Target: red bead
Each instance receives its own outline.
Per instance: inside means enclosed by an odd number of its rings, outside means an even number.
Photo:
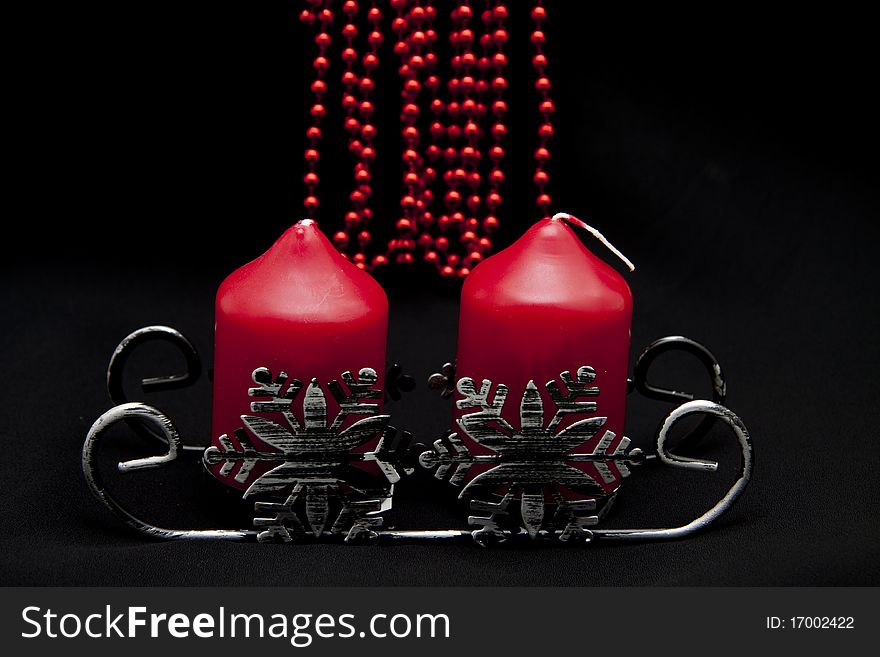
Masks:
[[[347,63],[352,63],[357,60],[357,52],[352,48],[344,48],[341,56],[343,61]]]
[[[449,103],[447,107],[447,111],[448,115],[452,118],[457,118],[460,112],[460,104],[454,101]]]
[[[414,257],[412,253],[406,252],[408,253],[401,253],[397,259],[401,264],[410,265],[414,262]]]
[[[404,162],[411,163],[415,163],[419,160],[419,156],[417,150],[410,148],[406,148],[403,153],[403,158]]]
[[[415,30],[410,36],[410,42],[414,45],[420,47],[425,45],[426,40],[425,33],[420,30]]]
[[[463,213],[457,211],[452,214],[450,218],[453,224],[459,226],[465,221]]]
[[[540,70],[547,66],[547,58],[544,54],[540,53],[534,56],[532,60],[533,67]]]
[[[403,177],[403,181],[404,185],[409,186],[415,185],[419,183],[419,178],[418,174],[414,171],[407,171]]]
[[[321,71],[326,71],[329,67],[329,61],[326,57],[322,56],[317,56],[313,62],[313,66],[316,70]]]
[[[463,224],[463,228],[466,230],[475,231],[479,228],[480,224],[479,220],[474,217],[469,217]]]
[[[467,21],[471,19],[473,15],[471,6],[466,5],[461,5],[458,7],[457,18],[462,21]]]
[[[400,34],[406,31],[408,26],[408,23],[406,19],[401,17],[395,17],[392,22],[392,30],[397,33]]]
[[[476,56],[471,52],[466,52],[461,55],[461,64],[465,69],[469,69],[475,66],[477,62]]]
[[[433,144],[428,146],[426,150],[426,154],[432,162],[437,160],[442,154],[440,148]]]
[[[407,218],[402,218],[397,221],[396,226],[397,230],[401,233],[408,233],[413,229],[412,222]]]
[[[377,255],[372,259],[372,263],[374,267],[379,267],[387,265],[387,258],[383,255]]]
[[[489,181],[494,185],[499,185],[503,183],[505,179],[504,173],[500,169],[496,168],[490,172]]]
[[[349,197],[351,202],[354,206],[359,207],[363,206],[366,201],[366,195],[359,190],[355,190],[350,193]]]
[[[321,103],[317,103],[312,106],[310,111],[311,115],[316,118],[322,118],[326,116],[326,109]]]
[[[305,174],[303,180],[304,184],[310,187],[317,185],[319,183],[319,179],[318,175],[314,172],[309,172]]]
[[[371,172],[365,169],[358,169],[355,174],[355,180],[359,183],[366,183],[370,182],[371,178]]]
[[[349,90],[357,83],[357,76],[351,71],[347,70],[343,72],[341,80],[346,89]]]
[[[495,100],[492,105],[492,111],[494,115],[498,116],[502,116],[506,113],[508,108],[506,102],[502,100]]]
[[[493,40],[496,45],[500,45],[506,43],[508,39],[508,32],[504,29],[497,29],[493,34]]]
[[[345,110],[349,111],[353,111],[357,105],[357,99],[353,95],[349,94],[344,94],[342,100],[342,105]]]
[[[536,90],[543,93],[549,91],[551,88],[551,84],[549,78],[543,76],[539,77],[535,84]]]
[[[507,58],[504,53],[498,52],[493,55],[492,63],[495,67],[499,69],[503,69],[507,64]]]
[[[483,226],[484,230],[488,233],[492,233],[498,228],[500,224],[498,219],[494,216],[489,215],[483,221]]]
[[[375,88],[375,83],[373,79],[368,77],[365,77],[360,80],[359,87],[362,93],[367,94],[371,93]]]
[[[449,126],[447,130],[447,134],[448,138],[452,141],[456,141],[460,138],[461,134],[461,127],[454,124]]]
[[[478,251],[474,250],[469,253],[467,257],[469,261],[473,264],[479,263],[482,259],[482,254]]]
[[[479,195],[473,194],[468,197],[467,204],[468,209],[472,212],[475,212],[479,209],[481,200]]]
[[[462,242],[471,242],[476,240],[476,234],[472,231],[465,231],[461,237]]]
[[[363,56],[362,62],[365,70],[369,72],[373,70],[378,66],[379,62],[378,56],[372,53],[369,53]]]
[[[378,7],[371,7],[368,11],[367,17],[369,21],[373,22],[377,22],[381,20],[382,14]]]
[[[546,9],[542,6],[537,6],[532,9],[531,14],[531,18],[535,21],[543,21],[546,17]]]
[[[503,148],[497,145],[490,148],[489,155],[490,159],[494,162],[498,162],[504,158],[505,152]]]
[[[478,244],[479,248],[484,252],[489,252],[492,248],[492,241],[488,238],[484,237],[479,239]]]
[[[506,19],[508,15],[508,11],[506,6],[499,4],[492,9],[493,16],[496,20],[501,21]]]
[[[552,124],[548,123],[543,123],[539,128],[539,136],[543,138],[551,138],[554,134],[554,130]]]
[[[448,208],[453,208],[457,207],[461,200],[461,194],[456,190],[449,190],[446,194],[444,199],[445,203]]]
[[[319,161],[320,157],[319,152],[315,149],[307,149],[305,152],[305,161],[312,163]]]
[[[553,102],[549,100],[544,100],[539,106],[539,110],[544,116],[553,114],[555,110],[555,106]]]
[[[549,181],[549,176],[547,172],[543,170],[539,170],[534,173],[533,180],[534,184],[541,186],[546,185]]]
[[[353,256],[353,261],[357,264],[363,264],[366,260],[366,256],[362,253],[358,253]]]
[[[535,150],[535,158],[539,163],[543,163],[547,162],[550,158],[550,153],[548,149],[544,147],[541,147]]]
[[[424,83],[426,88],[433,91],[439,88],[440,84],[440,80],[436,75],[432,75],[427,78]]]
[[[318,18],[321,23],[325,25],[332,23],[333,19],[333,14],[330,10],[325,8],[318,14]]]
[[[311,126],[307,129],[306,134],[307,138],[311,140],[319,140],[321,137],[321,131],[319,127],[315,126]]]
[[[422,70],[424,67],[424,58],[420,55],[416,54],[416,55],[411,56],[408,63],[411,68],[416,71]]]
[[[454,253],[449,253],[446,257],[447,264],[455,268],[459,263],[460,265],[461,260],[460,256]]]
[[[373,124],[365,123],[361,129],[361,135],[363,139],[367,140],[371,140],[376,137],[377,131],[376,127]]]
[[[342,35],[347,39],[352,39],[356,37],[358,33],[357,27],[353,23],[349,23],[344,25],[342,31]]]
[[[470,29],[466,28],[458,32],[458,39],[460,43],[467,46],[473,43],[474,37],[474,32]]]
[[[307,25],[314,25],[314,14],[307,9],[304,9],[300,14],[299,18],[301,22]]]
[[[382,45],[384,41],[384,37],[381,32],[373,30],[368,36],[368,42],[371,47],[376,48]]]
[[[467,182],[469,186],[473,189],[475,189],[479,187],[481,181],[481,177],[478,172],[474,171],[469,174]]]
[[[374,160],[376,155],[374,147],[369,146],[365,146],[361,151],[360,156],[363,160],[370,161]]]
[[[417,144],[419,140],[419,134],[418,129],[414,126],[407,126],[402,129],[401,133],[403,138],[408,145]]]
[[[545,210],[549,205],[550,206],[552,202],[551,197],[547,194],[540,194],[537,198],[537,205]]]
[[[501,76],[493,78],[492,87],[493,91],[499,93],[504,91],[507,87],[507,82],[505,78]]]
[[[358,9],[357,1],[353,0],[346,0],[343,5],[343,11],[347,16],[351,16],[357,13]]]
[[[368,231],[361,231],[358,235],[358,241],[361,246],[366,246],[370,242],[371,238],[371,233]]]
[[[441,236],[435,239],[435,245],[438,251],[444,252],[448,250],[449,246],[449,240],[445,237]],[[448,220],[448,217],[445,218]]]
[[[404,85],[404,90],[408,93],[413,94],[418,94],[421,90],[421,83],[415,79],[411,79],[406,81]]]
[[[467,75],[462,77],[460,83],[460,88],[464,93],[468,93],[474,90],[475,81],[473,77]]]
[[[431,250],[426,252],[423,259],[427,262],[434,263],[438,262],[439,258],[439,254],[435,251]]]
[[[310,195],[305,198],[304,203],[305,208],[309,210],[313,210],[319,207],[319,200],[314,195]]]
[[[507,128],[503,123],[497,122],[492,126],[492,135],[497,139],[502,139],[507,133]]]
[[[363,148],[363,144],[358,139],[352,139],[349,144],[349,149],[353,154],[358,155],[360,154]]]
[[[345,216],[345,223],[347,227],[352,228],[358,226],[361,222],[361,218],[358,213],[353,211],[348,211]]]
[[[442,277],[449,278],[453,277],[456,273],[453,267],[447,265],[440,268],[440,273]]]
[[[436,170],[432,167],[426,167],[423,172],[423,184],[429,185],[435,181],[436,177]]]
[[[411,209],[415,207],[416,201],[414,197],[410,195],[404,195],[401,199],[400,204],[403,209]],[[398,229],[400,229],[400,225],[398,223]]]
[[[442,100],[438,99],[434,99],[431,103],[431,111],[436,115],[441,114],[445,109],[445,105]]]
[[[339,231],[334,234],[333,239],[334,244],[339,248],[347,246],[349,239],[347,234],[343,231]]]
[[[414,6],[410,12],[410,16],[416,21],[420,21],[424,20],[425,16],[425,11],[423,7],[419,6]]]
[[[474,116],[476,109],[476,101],[470,98],[466,98],[461,104],[461,111],[467,116]]]
[[[490,210],[494,210],[502,203],[502,199],[501,195],[497,192],[493,191],[486,196],[486,205]]]
[[[458,154],[456,149],[452,147],[447,147],[444,152],[444,157],[449,164],[454,162]]]
[[[461,156],[464,163],[471,165],[476,165],[479,161],[481,156],[478,150],[470,146],[466,146],[461,149]]]
[[[530,38],[531,42],[536,45],[545,43],[546,38],[544,33],[540,30],[536,30],[531,33]]]

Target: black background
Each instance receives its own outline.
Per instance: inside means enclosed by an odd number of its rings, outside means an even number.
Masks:
[[[11,181],[17,203],[7,206],[1,304],[3,490],[0,582],[7,584],[728,584],[880,584],[877,476],[877,264],[877,106],[873,99],[875,51],[866,16],[839,10],[775,12],[745,4],[649,13],[631,7],[616,13],[584,3],[550,1],[547,31],[557,113],[551,168],[554,208],[586,218],[636,263],[633,355],[657,336],[680,332],[710,345],[726,368],[730,407],[743,417],[753,436],[757,460],[754,482],[732,512],[705,534],[677,543],[602,546],[587,550],[537,547],[488,551],[471,546],[367,547],[154,543],[130,534],[89,497],[78,467],[82,440],[93,420],[110,406],[102,386],[106,361],[119,339],[144,324],[169,323],[190,336],[210,362],[213,292],[227,272],[260,254],[298,215],[311,40],[296,19],[299,3],[124,4],[56,7],[44,4],[16,24],[24,38],[13,62],[13,136],[21,140]],[[454,353],[458,287],[419,267],[413,276],[392,268],[380,276],[391,300],[390,354],[421,381]],[[680,523],[708,508],[731,480],[735,455],[719,428],[706,443],[727,465],[717,477],[642,469],[624,485],[610,526]],[[511,3],[511,134],[499,245],[509,244],[537,217],[529,187],[535,118],[525,4]],[[167,471],[112,478],[113,489],[150,519],[175,526],[220,521],[199,511],[210,497],[193,460],[172,465]],[[458,524],[465,513],[441,485],[422,477],[403,483],[391,522],[408,527]],[[380,77],[382,171],[376,182],[375,214],[390,226],[398,198],[395,76]],[[320,225],[329,232],[339,226],[352,161],[331,135],[323,148]],[[193,389],[150,399],[170,413],[191,442],[207,442],[210,384],[204,379]],[[449,423],[449,405],[421,388],[391,409],[395,422],[429,441]],[[645,446],[665,407],[632,398],[627,434]],[[692,364],[658,360],[672,385],[705,394],[708,384]],[[165,373],[177,362],[159,348],[139,361],[142,375]],[[127,454],[146,447],[116,434]]]

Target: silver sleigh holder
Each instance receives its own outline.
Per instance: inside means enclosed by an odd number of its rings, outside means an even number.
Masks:
[[[161,411],[147,403],[127,401],[123,389],[123,373],[130,354],[145,342],[159,340],[172,343],[186,358],[186,373],[142,380],[143,393],[180,388],[193,384],[202,372],[199,357],[190,340],[170,327],[150,326],[131,333],[114,351],[107,372],[108,391],[115,406],[94,421],[83,446],[82,465],[88,487],[104,506],[135,531],[153,538],[277,542],[340,541],[351,543],[442,541],[473,541],[480,545],[534,541],[581,545],[609,541],[677,539],[706,528],[731,507],[749,483],[753,465],[752,444],[743,422],[725,406],[726,384],[719,362],[705,346],[682,336],[664,337],[650,344],[637,359],[627,390],[677,405],[659,424],[652,448],[645,451],[603,427],[601,381],[588,362],[549,381],[529,381],[520,397],[511,396],[505,382],[455,377],[455,365],[448,363],[427,382],[445,397],[453,397],[460,412],[456,431],[445,433],[429,447],[414,443],[410,433],[389,427],[390,415],[379,413],[378,399],[395,400],[414,383],[396,364],[387,369],[385,391],[377,387],[377,371],[367,368],[342,372],[333,381],[299,381],[255,363],[251,381],[242,382],[242,396],[251,399],[250,414],[241,416],[241,427],[207,448],[183,445],[175,424]],[[162,467],[189,451],[200,451],[203,468],[236,481],[253,524],[247,529],[167,529],[150,524],[122,506],[106,487],[97,467],[98,448],[109,427],[123,422],[165,453],[118,463],[118,472],[126,474]],[[703,418],[676,446],[695,445],[718,420],[736,437],[741,457],[735,482],[711,509],[684,525],[664,528],[611,529],[597,527],[610,510],[623,481],[635,467],[653,464],[711,473],[717,471],[717,462],[676,455],[668,444],[673,428],[689,415]],[[464,501],[470,512],[462,527],[421,530],[388,527],[383,524],[401,480],[418,478],[447,480],[454,496]],[[712,401],[650,384],[647,374],[657,356],[674,350],[697,357],[712,381]],[[507,404],[519,408],[516,424],[501,416]],[[339,412],[330,415],[327,394]]]
[[[753,467],[752,445],[744,423],[725,406],[726,382],[719,361],[705,346],[682,336],[668,336],[652,342],[637,359],[626,392],[677,405],[659,424],[651,449],[635,446],[630,438],[617,435],[603,409],[603,387],[620,381],[604,381],[590,362],[579,363],[575,371],[561,371],[551,381],[530,379],[516,390],[507,382],[456,376],[454,363],[447,363],[427,381],[444,398],[455,397],[455,430],[443,433],[431,446],[414,443],[412,433],[392,428],[380,402],[397,401],[416,384],[397,364],[387,367],[382,387],[377,370],[354,363],[331,380],[301,379],[253,362],[250,379],[241,382],[241,407],[250,408],[230,434],[218,435],[208,448],[184,445],[170,417],[151,405],[127,400],[122,381],[130,355],[146,342],[167,341],[185,357],[186,372],[141,380],[143,393],[183,388],[194,383],[201,374],[201,361],[193,344],[179,332],[166,326],[148,326],[127,336],[114,351],[107,372],[107,388],[115,406],[98,418],[86,436],[81,461],[88,487],[100,502],[131,528],[153,538],[278,542],[341,541],[351,543],[442,541],[470,541],[482,546],[519,541],[579,545],[608,541],[677,539],[703,529],[728,510],[748,485]],[[102,479],[97,462],[98,447],[109,428],[122,422],[165,453],[118,463],[118,472],[125,474],[161,467],[188,451],[198,451],[209,480],[228,494],[216,504],[225,521],[245,510],[247,529],[164,529],[139,518],[114,498]],[[740,455],[737,479],[711,509],[684,525],[664,528],[619,529],[599,527],[617,497],[623,480],[637,467],[653,464],[703,472],[717,472],[717,462],[680,455],[680,450],[695,446],[718,420],[736,437]],[[448,485],[469,513],[460,528],[409,529],[386,526],[397,485],[421,476],[426,487],[432,476]],[[711,401],[650,383],[648,374],[659,355],[675,351],[699,360],[712,384]],[[596,230],[564,212],[551,219],[565,221],[582,242],[596,237],[631,269],[633,265]],[[692,415],[702,418],[690,430],[671,447],[673,428]]]

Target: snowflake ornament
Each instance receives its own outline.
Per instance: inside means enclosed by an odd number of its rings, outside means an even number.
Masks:
[[[608,417],[596,416],[599,388],[592,385],[597,375],[592,367],[582,365],[573,376],[568,370],[560,374],[561,385],[553,379],[544,386],[556,412],[545,425],[545,402],[538,387],[531,379],[525,387],[519,402],[519,426],[515,427],[501,415],[510,392],[506,384],[498,384],[490,400],[491,381],[485,378],[478,386],[470,376],[459,379],[456,388],[461,397],[456,403],[458,410],[473,410],[456,420],[460,430],[434,442],[433,449],[420,455],[420,463],[427,468],[436,468],[435,476],[441,480],[449,474],[449,482],[462,488],[458,497],[471,499],[471,510],[489,514],[470,516],[469,523],[480,528],[473,533],[478,542],[506,538],[514,530],[523,529],[533,538],[543,535],[558,535],[561,540],[589,537],[588,527],[596,524],[609,508],[621,479],[630,473],[627,465],[640,461],[641,450],[626,451],[631,441],[603,428]],[[489,450],[489,454],[476,454],[468,446],[467,439]],[[560,429],[568,415],[585,416]],[[590,451],[584,449],[598,434],[600,439]]]
[[[382,390],[375,386],[379,377],[372,368],[361,368],[356,378],[349,370],[341,374],[342,384],[334,379],[326,385],[339,408],[334,418],[328,418],[327,398],[317,379],[312,379],[303,393],[301,402],[302,422],[291,409],[303,389],[302,383],[281,371],[274,379],[269,369],[262,367],[253,371],[252,380],[258,386],[247,389],[249,397],[269,399],[251,402],[251,411],[257,415],[241,415],[243,426],[234,432],[235,442],[226,433],[218,438],[219,446],[208,447],[203,456],[207,467],[221,466],[217,472],[221,478],[233,475],[236,482],[248,485],[243,498],[256,499],[254,526],[261,529],[257,539],[289,541],[296,535],[347,534],[346,540],[372,534],[382,521],[379,514],[390,509],[394,485],[400,478],[393,465],[385,458],[394,431],[388,427],[389,416],[378,414],[379,404],[367,400],[381,399]],[[381,479],[367,476],[352,465],[374,463],[382,474]],[[378,445],[364,453],[357,450],[379,437]],[[278,414],[284,423],[271,419],[264,414]],[[256,448],[250,435],[267,447]],[[349,418],[360,415],[364,417],[347,425]]]

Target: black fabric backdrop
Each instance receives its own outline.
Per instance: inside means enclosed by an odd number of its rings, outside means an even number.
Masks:
[[[878,584],[878,363],[876,108],[867,18],[843,13],[775,13],[742,5],[669,13],[611,13],[583,3],[550,2],[547,33],[558,111],[551,169],[555,209],[569,211],[597,226],[639,266],[630,279],[635,297],[633,354],[661,334],[682,333],[710,345],[728,374],[730,407],[743,417],[753,436],[757,462],[753,482],[737,506],[712,529],[687,541],[574,549],[543,547],[485,550],[472,546],[351,547],[150,542],[130,533],[90,497],[78,468],[82,441],[93,420],[110,406],[102,384],[106,362],[119,339],[144,324],[167,323],[189,335],[210,364],[213,292],[226,273],[261,253],[298,215],[310,40],[295,19],[297,3],[152,4],[54,8],[22,26],[31,46],[17,76],[25,148],[17,161],[24,201],[5,221],[26,228],[17,239],[7,239],[1,289],[3,489],[0,584],[332,584],[729,585]],[[421,268],[412,275],[392,269],[380,275],[391,302],[389,353],[421,382],[454,354],[458,287]],[[716,477],[643,468],[625,482],[609,526],[680,523],[707,508],[731,481],[736,454],[719,428],[705,446],[726,463]],[[509,244],[536,218],[528,185],[534,121],[524,7],[512,11],[510,154],[499,244]],[[185,459],[161,472],[108,476],[121,498],[158,524],[213,526],[224,512],[204,512],[212,497],[195,459]],[[441,484],[421,476],[403,483],[390,522],[402,527],[460,526],[464,511]],[[392,222],[399,191],[395,77],[380,76],[381,167],[376,183],[376,215]],[[207,442],[211,384],[204,379],[192,389],[149,399],[173,416],[189,442]],[[340,221],[351,162],[331,133],[323,149],[320,225],[330,232]],[[395,422],[429,441],[449,423],[450,406],[421,387],[391,409]],[[666,406],[631,398],[627,433],[646,446]],[[658,361],[675,387],[706,394],[709,384],[691,362]],[[173,354],[158,347],[132,364],[141,376],[167,372],[178,365]],[[114,434],[124,456],[149,450],[121,430]]]

